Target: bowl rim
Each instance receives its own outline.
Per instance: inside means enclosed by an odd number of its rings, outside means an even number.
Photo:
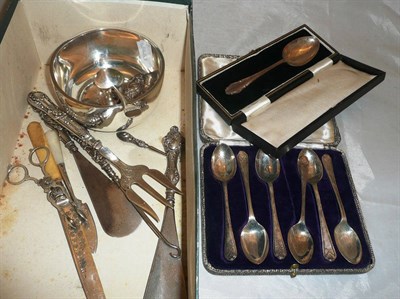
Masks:
[[[62,96],[75,103],[82,107],[105,108],[109,108],[121,106],[123,105],[119,103],[114,105],[108,106],[93,104],[84,103],[72,97],[65,92],[59,85],[54,75],[54,61],[61,49],[72,42],[81,37],[95,32],[104,31],[116,31],[128,33],[133,34],[139,37],[148,41],[154,49],[158,52],[160,60],[160,75],[158,79],[154,85],[143,94],[138,97],[137,100],[140,100],[144,98],[158,86],[163,80],[165,69],[165,60],[161,50],[159,46],[145,35],[131,30],[124,29],[118,28],[107,27],[105,28],[100,28],[84,31],[77,35],[61,43],[53,52],[50,58],[50,67],[49,69],[51,82],[56,93],[61,93]]]

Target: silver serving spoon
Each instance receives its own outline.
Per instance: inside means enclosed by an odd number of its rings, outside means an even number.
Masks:
[[[123,106],[124,112],[127,117],[131,117],[138,116],[142,111],[136,107],[134,108],[129,108],[129,104],[125,96],[117,87],[121,85],[124,81],[123,75],[118,70],[111,68],[101,68],[96,74],[94,80],[95,85],[99,88],[105,90],[111,88],[117,95],[121,102]]]
[[[314,250],[314,244],[313,239],[306,225],[305,220],[306,193],[306,186],[307,182],[306,177],[307,168],[309,163],[307,157],[303,156],[298,159],[298,170],[300,174],[301,180],[301,190],[302,194],[301,199],[301,213],[299,221],[294,225],[290,229],[288,233],[288,243],[289,249],[291,253],[295,260],[301,264],[307,264],[311,260]]]
[[[303,36],[305,37],[300,37],[288,43],[284,48],[282,52],[282,59],[266,68],[254,74],[232,83],[226,87],[225,92],[228,95],[232,95],[237,94],[247,87],[256,80],[274,68],[284,63],[286,63],[292,66],[301,66],[311,61],[319,51],[320,44],[319,40],[315,37],[311,36]]]
[[[235,156],[232,150],[228,145],[224,144],[219,144],[214,150],[211,159],[211,166],[213,175],[217,180],[221,181],[223,185],[224,199],[224,215],[225,213],[224,222],[224,256],[228,261],[232,261],[236,259],[237,255],[237,249],[232,227],[231,220],[229,204],[228,195],[227,183],[232,179],[235,174],[237,169]]]
[[[299,158],[306,156],[309,162],[306,174],[307,181],[312,185],[317,205],[320,226],[320,230],[322,245],[322,252],[325,259],[331,262],[335,260],[337,256],[325,218],[322,206],[319,192],[317,184],[321,179],[323,174],[323,167],[321,161],[318,156],[313,150],[309,149],[304,149],[299,153]]]
[[[280,164],[279,160],[272,157],[267,154],[265,154],[262,150],[258,150],[255,160],[255,167],[257,175],[259,176],[261,180],[265,181],[268,185],[270,196],[270,203],[272,212],[273,226],[273,250],[274,256],[281,260],[285,258],[287,254],[286,246],[285,245],[282,234],[276,209],[274,192],[273,183],[280,175]]]
[[[245,152],[241,151],[237,154],[237,159],[244,183],[247,200],[248,212],[248,220],[247,224],[243,227],[240,238],[241,242],[242,249],[247,259],[251,262],[255,264],[260,264],[264,261],[267,256],[269,248],[269,240],[268,235],[264,227],[256,221],[252,205],[251,195],[249,181],[248,156]]]
[[[322,157],[322,161],[334,191],[338,204],[340,211],[341,217],[340,221],[334,230],[334,236],[336,244],[342,256],[349,262],[353,264],[357,264],[361,261],[362,253],[362,249],[360,240],[357,234],[354,230],[348,223],[346,214],[337,185],[333,168],[332,160],[330,156],[325,153]]]

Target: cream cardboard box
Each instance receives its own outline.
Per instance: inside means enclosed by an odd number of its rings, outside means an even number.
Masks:
[[[193,187],[194,183],[192,131],[192,57],[190,4],[180,4],[144,1],[52,1],[22,0],[17,3],[12,1],[7,2],[6,16],[3,20],[11,19],[8,24],[2,24],[3,37],[0,46],[0,96],[1,108],[0,115],[2,148],[0,158],[0,181],[5,179],[8,163],[20,163],[26,165],[33,176],[41,176],[40,170],[28,163],[29,150],[32,146],[26,132],[27,125],[32,121],[39,121],[47,129],[37,114],[26,103],[27,94],[34,89],[44,92],[52,98],[54,94],[48,78],[48,60],[53,51],[63,42],[83,32],[98,28],[117,28],[139,32],[149,37],[160,47],[166,62],[165,77],[156,108],[139,124],[128,130],[136,137],[162,149],[161,140],[173,125],[177,125],[184,134],[186,153],[179,163],[182,179],[178,186],[185,191],[183,196],[176,196],[176,212],[178,231],[184,252],[183,260],[188,280],[189,293],[193,295],[195,266],[191,262],[194,255],[195,215]],[[19,186],[13,186],[7,183],[3,183],[0,201],[0,264],[2,274],[0,278],[0,298],[62,298],[83,298],[84,294],[56,211],[47,200],[42,190],[30,181]],[[112,298],[142,298],[158,239],[143,222],[132,235],[121,238],[113,238],[103,233],[72,156],[63,148],[66,167],[78,198],[89,205],[96,222],[98,234],[98,248],[94,258],[106,296]],[[118,140],[114,134],[93,132],[94,136],[118,155],[120,159],[131,165],[144,164],[164,173],[166,166],[166,158],[145,149],[125,144]],[[161,218],[165,207],[151,198],[147,198],[148,202]],[[162,194],[166,191],[159,189]]]

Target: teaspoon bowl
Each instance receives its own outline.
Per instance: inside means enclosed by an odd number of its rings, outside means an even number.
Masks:
[[[291,227],[288,233],[288,241],[289,249],[294,258],[301,264],[305,264],[309,262],[313,256],[314,248],[314,244],[313,239],[304,221],[299,221],[298,223]]]
[[[340,253],[346,260],[352,264],[357,264],[361,261],[362,255],[362,248],[360,240],[357,234],[352,227],[348,224],[347,220],[343,219],[338,223],[334,230],[334,237],[335,241]]]
[[[254,217],[249,217],[247,224],[243,228],[240,237],[241,245],[247,259],[251,262],[257,265],[262,263],[265,259],[268,253],[269,245],[269,241],[267,233],[264,227],[258,223]]]

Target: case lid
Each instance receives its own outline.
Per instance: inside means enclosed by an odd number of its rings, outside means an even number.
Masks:
[[[254,50],[232,63],[200,80],[199,84],[203,92],[205,92],[212,98],[217,110],[221,112],[223,118],[229,123],[235,122],[243,113],[248,114],[263,102],[266,98],[271,99],[275,99],[300,84],[310,76],[310,68],[318,64],[323,64],[336,62],[337,52],[306,26],[302,26],[266,45]],[[292,66],[287,63],[282,63],[269,71],[240,92],[236,94],[227,94],[226,89],[230,84],[246,77],[254,74],[282,60],[282,54],[286,45],[303,37],[316,37],[320,44],[318,51],[315,56],[310,62],[300,66]]]
[[[8,26],[18,2],[18,0],[3,0],[5,1],[0,1],[0,45]]]
[[[199,103],[200,125],[199,123],[201,139],[205,142],[215,142],[222,141],[222,142],[234,145],[249,145],[248,141],[233,131],[232,127],[224,121],[221,117],[207,102],[200,98]],[[299,145],[300,146],[312,145],[315,148],[319,147],[324,148],[331,147],[335,147],[340,143],[341,137],[335,119],[331,119],[310,135],[305,138]],[[240,56],[235,55],[215,54],[203,54],[198,59],[198,77],[202,78],[213,72],[238,59]]]
[[[203,97],[233,129],[236,133],[275,157],[281,156],[308,136],[384,79],[385,73],[339,54],[307,26],[303,25],[269,44],[249,53],[236,61],[197,81],[198,91]],[[311,35],[319,39],[321,45],[317,54],[310,62],[303,66],[290,66],[286,64],[282,64],[253,83],[240,93],[233,95],[226,94],[225,89],[230,83],[254,73],[272,63],[281,59],[282,51],[285,45],[299,37]],[[267,59],[267,65],[261,63]]]

